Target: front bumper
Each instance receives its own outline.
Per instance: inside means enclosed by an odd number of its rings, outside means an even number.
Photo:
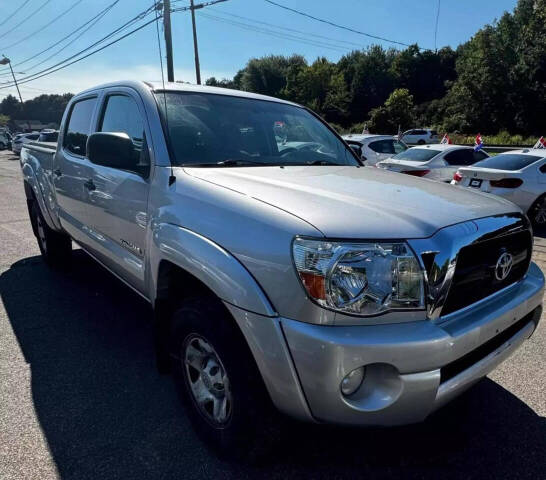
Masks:
[[[472,307],[451,315],[447,321],[436,323],[427,320],[418,322],[371,326],[326,327],[283,319],[282,326],[311,412],[317,420],[332,423],[358,425],[394,425],[418,422],[486,375],[518,348],[534,331],[539,322],[544,288],[544,275],[533,262],[526,277],[518,283]],[[349,397],[343,397],[339,385],[346,374],[361,366],[366,366],[365,378],[359,390]]]
[[[282,318],[260,317],[228,305],[247,339],[272,399],[279,410],[305,420],[348,425],[397,425],[419,422],[486,375],[515,351],[534,331],[540,319],[545,277],[537,266],[532,262],[528,273],[522,281],[471,307],[452,314],[444,321],[424,321],[368,326],[323,326]],[[362,366],[366,367],[365,378],[360,388],[350,397],[344,397],[340,390],[341,381],[350,371]]]

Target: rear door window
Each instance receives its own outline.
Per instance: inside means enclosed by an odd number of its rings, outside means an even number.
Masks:
[[[372,142],[368,145],[370,149],[377,153],[392,154],[396,153],[394,146],[394,140],[388,139],[384,140],[380,140]]]
[[[457,150],[447,153],[444,158],[449,165],[456,166],[461,166],[470,165],[474,163],[473,151],[469,149],[460,149],[462,150]]]
[[[476,163],[476,167],[496,169],[511,171],[520,170],[543,158],[535,155],[519,154],[502,154],[494,157],[490,157]]]
[[[97,99],[94,97],[78,101],[73,104],[66,129],[63,145],[68,151],[77,155],[86,156],[86,142],[91,129],[91,123]]]

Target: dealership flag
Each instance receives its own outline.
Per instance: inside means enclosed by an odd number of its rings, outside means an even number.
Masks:
[[[452,144],[452,142],[447,133],[446,133],[442,139],[440,143],[441,144]]]
[[[536,149],[546,149],[546,140],[542,135],[540,138],[534,146],[533,148]]]
[[[483,141],[481,135],[482,134],[478,134],[475,139],[475,142],[474,151],[478,151],[482,149],[483,147]]]

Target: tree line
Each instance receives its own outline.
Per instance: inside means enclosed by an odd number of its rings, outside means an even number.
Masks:
[[[546,0],[519,0],[513,12],[504,14],[498,21],[481,29],[469,40],[454,50],[448,46],[437,51],[419,49],[415,44],[403,50],[387,49],[377,45],[345,55],[336,63],[320,57],[310,64],[300,55],[285,56],[273,55],[252,59],[231,79],[208,78],[207,85],[239,89],[287,99],[307,106],[341,128],[359,130],[365,123],[372,132],[396,132],[398,126],[404,129],[416,126],[429,126],[448,132],[493,134],[502,131],[531,135],[544,134],[546,124]]]
[[[448,46],[437,51],[422,50],[415,44],[403,50],[387,49],[377,45],[345,55],[336,63],[320,57],[310,64],[302,55],[283,56],[273,55],[252,59],[231,79],[208,78],[205,84],[254,92],[286,99],[308,106],[340,129],[360,131],[366,124],[371,132],[395,133],[399,126],[403,129],[419,126],[433,127],[442,132],[494,134],[501,131],[527,135],[544,135],[546,127],[546,0],[519,0],[513,12],[504,14],[498,21],[481,29],[469,40],[454,50]],[[44,123],[60,123],[63,112],[72,95],[41,95],[22,104],[10,94],[0,102],[0,120],[38,120]]]

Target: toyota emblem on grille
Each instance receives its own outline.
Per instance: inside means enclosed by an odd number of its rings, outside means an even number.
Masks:
[[[495,276],[497,280],[501,281],[507,278],[510,272],[513,265],[513,256],[509,253],[505,252],[501,254],[501,255],[497,261],[495,268]]]

